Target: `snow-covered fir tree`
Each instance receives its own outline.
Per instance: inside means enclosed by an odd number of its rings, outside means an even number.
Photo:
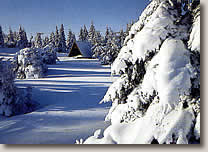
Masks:
[[[121,46],[123,46],[126,35],[123,30],[124,29],[121,29],[118,36],[119,39],[118,42],[119,40],[118,44],[119,42]]]
[[[4,47],[4,40],[3,33],[1,25],[0,26],[0,47]]]
[[[28,45],[32,48],[35,48],[35,41],[33,35],[31,35],[29,43],[31,43]]]
[[[36,47],[35,46],[33,39],[33,35],[31,35],[29,40],[28,43],[27,47],[30,48]]]
[[[126,27],[125,36],[129,35],[129,30],[130,32],[132,25],[133,27],[134,22],[133,19],[131,22],[126,24]]]
[[[17,47],[19,48],[23,48],[27,47],[28,39],[27,41],[27,36],[25,31],[20,25],[19,30],[17,37]]]
[[[94,37],[93,43],[96,45],[97,44],[102,44],[103,40],[103,38],[100,32],[98,31],[96,31]]]
[[[131,28],[131,26],[128,22],[126,26],[126,32],[125,30],[126,35],[128,35]]]
[[[44,36],[46,37],[43,39],[43,47],[47,46],[49,44],[49,40],[48,36]]]
[[[114,32],[107,26],[106,30],[106,34],[104,39],[99,32],[97,33],[96,31],[93,41],[94,45],[92,48],[94,56],[93,54],[93,56],[97,58],[101,61],[101,64],[112,64],[115,59],[117,56],[120,50],[124,40],[125,36],[123,32],[122,31],[118,33]]]
[[[79,39],[77,40],[81,41],[84,41],[85,39],[84,34],[82,26],[79,33],[79,37],[78,35]]]
[[[28,41],[26,32],[23,28],[23,37],[24,43],[24,47],[27,47],[28,45]]]
[[[14,35],[12,30],[10,26],[9,28],[9,32],[7,37],[7,41],[6,44],[7,42],[7,47],[14,48],[16,45],[14,38]]]
[[[107,36],[106,34],[106,39],[107,41],[105,47],[105,51],[102,56],[101,59],[101,63],[104,64],[112,64],[114,60],[115,60],[118,55],[119,52],[121,48],[121,43],[119,42],[121,42],[119,38],[121,38],[116,34],[118,33],[114,33],[111,29],[109,33],[108,34]]]
[[[107,25],[105,35],[105,43],[107,43],[109,35],[110,35],[109,27]]]
[[[13,64],[12,66],[11,62],[5,61],[1,61],[0,59],[0,115],[8,116],[9,117],[15,115],[22,114],[34,111],[38,104],[36,102],[32,101],[31,88],[32,87],[29,87],[26,89],[21,90],[16,88],[15,83],[14,85],[15,74],[13,70]]]
[[[69,30],[67,38],[67,42],[66,45],[68,50],[71,49],[71,48],[73,44],[76,40],[76,38],[74,34],[72,32],[70,28]]]
[[[60,28],[59,35],[59,40],[58,51],[61,52],[66,52],[66,47],[67,49],[66,45],[66,41],[64,29],[64,25],[62,23]]]
[[[95,27],[92,21],[91,24],[88,34],[88,41],[93,45],[94,45],[94,41],[95,35],[96,32]]]
[[[83,31],[83,41],[88,41],[88,31],[85,25],[84,24]]]
[[[200,4],[199,0],[191,1],[187,4],[187,1],[167,0],[152,0],[140,16],[139,21],[132,26],[121,50],[118,56],[111,66],[112,74],[121,75],[109,88],[104,98],[101,102],[112,102],[112,106],[105,120],[111,121],[111,125],[104,131],[104,138],[99,138],[100,131],[96,131],[94,136],[88,138],[84,143],[89,144],[149,144],[153,143],[162,144],[191,144],[200,142]],[[183,11],[181,11],[185,5],[189,6]]]
[[[13,31],[13,33],[14,41],[17,42],[18,33],[15,31]]]
[[[60,45],[59,31],[57,26],[56,25],[55,38],[55,46],[57,49]]]
[[[54,32],[51,32],[49,39],[49,44],[54,47],[55,47],[55,36]]]
[[[42,33],[37,33],[35,38],[35,42],[34,43],[36,48],[42,48],[43,44],[42,45],[43,41],[42,43],[42,36],[41,38]]]

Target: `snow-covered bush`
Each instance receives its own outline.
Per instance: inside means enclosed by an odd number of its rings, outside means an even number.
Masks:
[[[17,88],[16,87],[14,83],[15,75],[12,65],[10,62],[0,61],[0,115],[11,116],[31,112],[36,108],[38,104],[36,102],[32,101],[32,89],[33,88],[29,87],[26,89],[21,90]]]
[[[14,59],[15,70],[17,74],[17,78],[22,79],[34,79],[41,78],[45,76],[47,71],[47,65],[43,62],[43,58],[41,54],[42,50],[43,49],[31,48],[27,48],[23,49],[18,52],[17,53]]]
[[[199,6],[192,10],[191,9],[184,14],[178,8],[181,4],[174,0],[152,0],[142,14],[138,22],[133,25],[125,41],[125,43],[118,56],[112,65],[112,74],[118,74],[121,76],[109,88],[102,102],[112,102],[112,106],[105,120],[111,120],[111,124],[104,132],[104,137],[100,139],[97,135],[88,138],[85,142],[80,142],[87,144],[149,144],[154,143],[165,144],[177,144],[200,143],[200,33],[200,8]]]
[[[47,64],[56,64],[57,57],[57,53],[55,48],[54,48],[50,45],[48,45],[44,47],[42,51],[41,49],[41,55],[43,58],[43,62]]]

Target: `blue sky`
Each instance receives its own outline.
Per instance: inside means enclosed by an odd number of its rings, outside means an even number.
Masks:
[[[78,34],[81,27],[85,24],[88,28],[92,19],[94,23],[96,28],[102,32],[105,31],[106,25],[110,26],[113,30],[117,31],[122,28],[125,28],[127,23],[131,20],[136,20],[140,15],[142,11],[149,2],[149,0],[84,0],[22,0],[1,0],[0,11],[0,23],[4,31],[7,32],[9,27],[16,30],[20,24],[24,27],[29,37],[32,33],[33,35],[37,32],[43,32],[47,35],[54,30],[56,25],[60,26],[63,22],[65,29],[65,34],[70,27],[74,33]]]

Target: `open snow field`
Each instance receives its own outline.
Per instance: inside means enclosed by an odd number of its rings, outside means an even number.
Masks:
[[[84,138],[84,139],[93,134],[95,130],[108,127],[110,123],[104,122],[104,118],[108,111],[110,104],[99,104],[111,83],[116,79],[110,76],[110,66],[101,66],[98,60],[84,59],[74,59],[62,56],[58,57],[60,61],[55,65],[49,65],[48,75],[46,78],[33,80],[16,80],[16,83],[19,88],[24,88],[30,84],[33,88],[33,100],[34,100],[40,103],[40,108],[36,111],[29,114],[21,115],[8,118],[0,116],[0,143],[3,144],[74,144],[76,139]],[[9,57],[13,56],[14,52],[10,51],[6,51],[2,52],[0,49],[0,57],[4,56]]]

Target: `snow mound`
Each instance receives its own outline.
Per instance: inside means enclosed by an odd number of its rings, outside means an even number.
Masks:
[[[16,55],[14,59],[15,69],[17,74],[17,78],[22,79],[35,79],[44,77],[47,71],[47,65],[43,62],[43,58],[41,55],[41,51],[43,50],[36,48],[27,48],[20,50]]]

